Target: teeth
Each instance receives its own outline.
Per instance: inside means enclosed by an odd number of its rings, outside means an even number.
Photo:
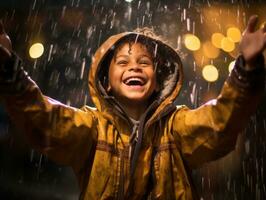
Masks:
[[[134,77],[127,79],[125,82],[125,84],[129,84],[131,82],[140,82],[138,83],[143,84],[143,80],[141,78],[135,77]]]

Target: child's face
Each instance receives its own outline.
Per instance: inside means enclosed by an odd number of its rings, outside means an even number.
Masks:
[[[109,69],[109,83],[108,90],[111,90],[113,95],[117,98],[120,103],[127,103],[132,104],[137,103],[147,103],[148,99],[154,91],[156,87],[156,75],[152,58],[150,54],[147,50],[145,46],[139,43],[130,43],[132,44],[125,43],[117,52],[112,59]]]

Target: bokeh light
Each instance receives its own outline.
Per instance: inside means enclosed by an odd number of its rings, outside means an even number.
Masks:
[[[225,36],[223,34],[219,33],[215,33],[213,34],[212,35],[211,40],[213,45],[218,48],[221,48],[221,44],[222,40]]]
[[[32,45],[29,50],[29,54],[31,58],[35,59],[41,57],[44,51],[44,47],[43,44],[39,43],[36,43]]]
[[[233,69],[236,61],[235,60],[231,62],[230,63],[228,67],[228,70],[230,74]]]
[[[186,48],[192,51],[196,51],[196,50],[200,49],[201,43],[200,45],[200,41],[198,37],[192,34],[187,34],[183,37],[185,37],[184,39],[184,43]]]
[[[236,27],[230,27],[232,28],[228,28],[227,31],[227,37],[231,39],[232,39],[233,42],[239,42],[241,39],[241,31]]]
[[[219,75],[217,68],[213,65],[208,65],[204,66],[204,67],[202,71],[202,74],[204,79],[209,82],[214,82],[218,79]]]
[[[205,56],[209,58],[217,58],[219,56],[220,50],[213,45],[210,41],[206,41],[208,42],[203,43],[202,48],[203,46],[203,51]]]
[[[230,52],[234,50],[235,48],[235,44],[232,40],[231,38],[226,37],[222,39],[221,44],[221,48],[226,52]]]

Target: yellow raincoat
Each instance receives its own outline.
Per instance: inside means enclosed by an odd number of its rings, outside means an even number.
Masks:
[[[164,87],[147,111],[143,115],[135,132],[138,136],[134,144],[133,153],[129,152],[130,142],[133,126],[115,99],[107,95],[101,82],[102,75],[108,68],[106,60],[110,57],[114,45],[123,38],[131,36],[138,37],[148,37],[141,34],[129,32],[111,36],[97,51],[93,58],[89,76],[89,86],[91,95],[96,108],[85,106],[79,109],[68,106],[43,95],[35,83],[24,73],[24,82],[26,89],[19,94],[4,96],[5,105],[12,120],[25,134],[33,147],[53,160],[61,164],[71,165],[77,177],[81,192],[80,199],[88,200],[107,199],[137,199],[186,200],[197,199],[190,178],[190,170],[208,161],[214,160],[223,156],[234,149],[238,133],[244,128],[250,115],[254,112],[260,98],[263,88],[263,73],[245,72],[240,66],[236,66],[228,79],[225,83],[218,98],[207,103],[196,109],[191,110],[185,106],[174,106],[173,102],[179,93],[183,78],[182,65],[177,53],[169,46],[153,38],[148,39],[158,44],[158,52],[165,55],[165,67],[168,67],[168,71],[164,72]],[[237,65],[242,65],[241,57],[237,60]],[[264,72],[261,68],[259,72]]]

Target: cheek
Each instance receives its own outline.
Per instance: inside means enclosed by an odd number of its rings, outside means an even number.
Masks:
[[[109,75],[109,85],[113,87],[120,83],[122,78],[122,74],[121,70],[116,69],[114,70],[113,68],[113,72],[112,70],[111,72],[112,68],[110,68]]]
[[[156,72],[153,72],[152,77],[152,84],[151,82],[153,90],[158,90],[158,85],[157,81]]]
[[[147,72],[148,76],[149,76],[149,78],[153,84],[156,83],[156,72],[153,71],[155,70],[151,70]]]

